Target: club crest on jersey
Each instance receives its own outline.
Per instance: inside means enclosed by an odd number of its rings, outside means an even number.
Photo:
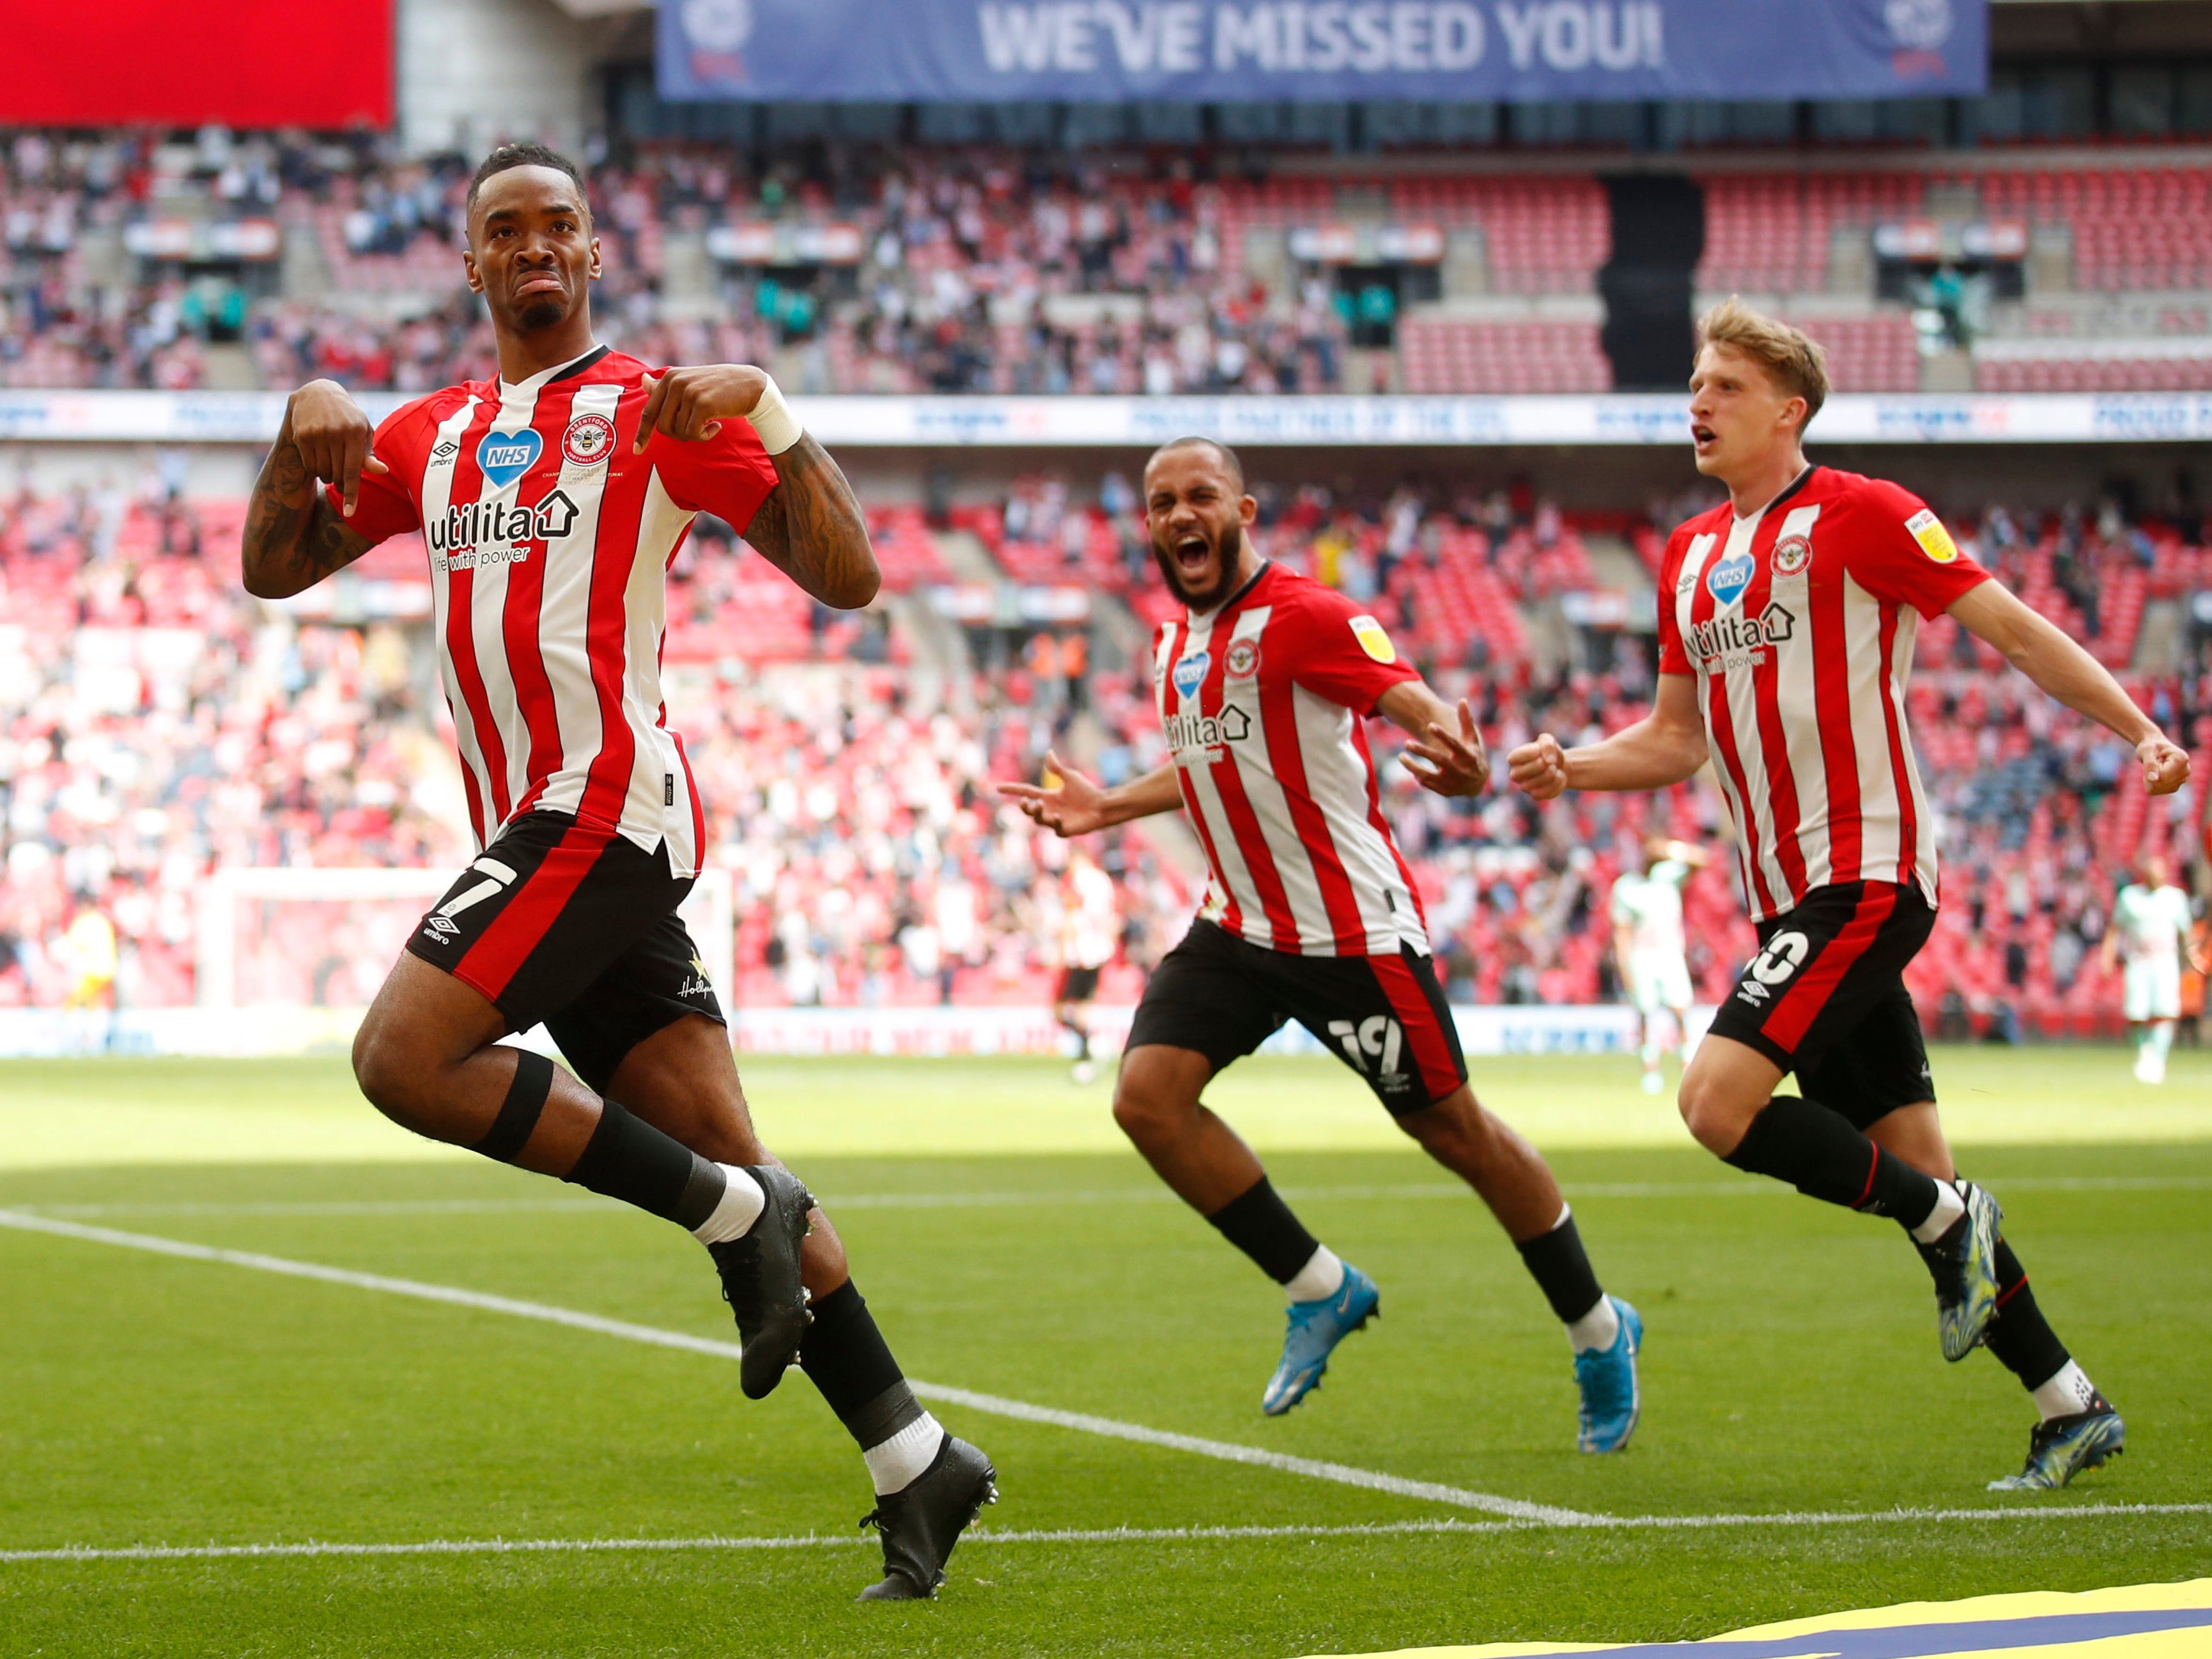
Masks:
[[[1717,603],[1724,607],[1736,602],[1748,586],[1753,574],[1754,563],[1749,554],[1746,551],[1715,562],[1706,574],[1706,586]]]
[[[1171,683],[1181,696],[1187,697],[1196,696],[1206,678],[1211,664],[1211,651],[1202,650],[1179,659],[1170,672]]]
[[[562,442],[562,453],[568,464],[585,468],[605,460],[612,450],[616,434],[611,420],[598,413],[584,413],[574,417],[567,427]]]
[[[1777,576],[1792,576],[1802,573],[1809,564],[1812,554],[1809,539],[1801,534],[1781,538],[1775,545],[1772,554],[1772,568]]]
[[[543,453],[544,439],[534,428],[526,428],[515,432],[488,432],[480,442],[476,457],[480,470],[495,489],[504,489],[530,470]]]
[[[1242,639],[1235,641],[1229,647],[1224,657],[1224,674],[1229,678],[1249,678],[1256,673],[1259,664],[1259,647],[1256,640]]]

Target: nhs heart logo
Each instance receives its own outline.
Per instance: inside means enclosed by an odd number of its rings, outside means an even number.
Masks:
[[[1196,696],[1206,676],[1211,662],[1210,651],[1202,650],[1176,661],[1171,671],[1171,682],[1180,695],[1187,698]]]
[[[539,458],[544,449],[544,440],[533,428],[509,433],[489,432],[481,441],[476,456],[480,471],[495,489],[503,489],[528,471]]]
[[[1711,567],[1706,578],[1707,587],[1719,605],[1725,607],[1736,602],[1750,582],[1754,568],[1754,562],[1747,552],[1723,558]]]

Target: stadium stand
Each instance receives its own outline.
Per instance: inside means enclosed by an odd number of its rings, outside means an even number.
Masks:
[[[97,905],[124,941],[123,1000],[152,1006],[192,1000],[195,884],[216,864],[448,866],[463,859],[458,778],[419,698],[426,663],[401,624],[338,627],[242,596],[230,560],[242,503],[176,499],[152,488],[137,498],[99,490],[1,503],[0,771],[8,879],[0,928],[0,1004],[53,1004],[66,994],[57,941],[81,904]],[[912,644],[898,625],[823,612],[709,524],[671,578],[672,708],[705,787],[712,863],[732,872],[738,896],[739,1004],[1043,1000],[1053,963],[1048,881],[1065,852],[997,803],[991,780],[1033,775],[1080,712],[1096,766],[1111,779],[1155,765],[1162,756],[1147,684],[1100,669],[1073,699],[1024,667],[977,674],[933,708],[913,702]],[[1948,823],[1946,920],[1913,980],[1930,1019],[2050,1036],[2109,1027],[2117,1001],[2094,963],[2111,896],[2130,859],[2185,838],[2193,793],[2153,808],[2122,748],[2025,690],[1990,651],[1942,618],[1923,629],[1911,705],[1930,797]],[[1632,649],[1588,670],[1539,662],[1534,628],[1599,585],[1589,539],[1624,532],[1650,559],[1659,532],[1625,514],[1582,520],[1515,490],[1431,509],[1411,489],[1368,504],[1336,503],[1311,486],[1269,499],[1261,545],[1376,607],[1445,693],[1472,697],[1494,751],[1547,728],[1576,738],[1638,719],[1650,695],[1648,660]],[[1613,995],[1603,898],[1645,830],[1708,838],[1723,823],[1719,798],[1701,783],[1650,798],[1587,797],[1541,814],[1504,791],[1464,808],[1424,794],[1388,765],[1385,804],[1416,870],[1453,996],[1482,1001],[1587,1001]],[[2212,769],[2212,672],[2132,672],[2145,608],[2212,586],[2212,553],[2175,525],[2127,521],[2112,506],[2035,518],[1992,507],[1973,528],[1977,550],[2037,608],[2086,641]],[[1163,610],[1118,481],[1100,491],[1121,513],[1079,500],[1068,479],[1035,476],[956,516],[1016,580],[1080,582],[1108,602]],[[1198,898],[1193,872],[1135,825],[1108,849],[1125,895],[1125,951],[1104,994],[1126,997]],[[1723,859],[1693,882],[1687,900],[1698,986],[1715,996],[1752,946]],[[951,569],[919,507],[879,509],[872,522],[896,592],[944,584]],[[262,963],[256,985],[333,1004],[368,994],[321,962],[310,939],[292,965]],[[421,580],[412,544],[380,549],[358,574],[396,589]]]

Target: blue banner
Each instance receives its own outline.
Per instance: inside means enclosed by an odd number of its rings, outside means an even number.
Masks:
[[[1978,94],[1987,86],[1987,0],[661,0],[658,26],[659,92],[669,100],[857,101],[1417,100],[1420,101],[1853,99]]]

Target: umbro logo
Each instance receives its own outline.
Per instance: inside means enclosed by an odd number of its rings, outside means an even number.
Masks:
[[[459,933],[459,927],[449,917],[443,915],[434,915],[426,919],[424,931],[433,942],[444,944]]]
[[[1766,985],[1753,981],[1749,981],[1738,985],[1736,994],[1747,1004],[1755,1006],[1759,1006],[1771,998],[1772,994]]]

